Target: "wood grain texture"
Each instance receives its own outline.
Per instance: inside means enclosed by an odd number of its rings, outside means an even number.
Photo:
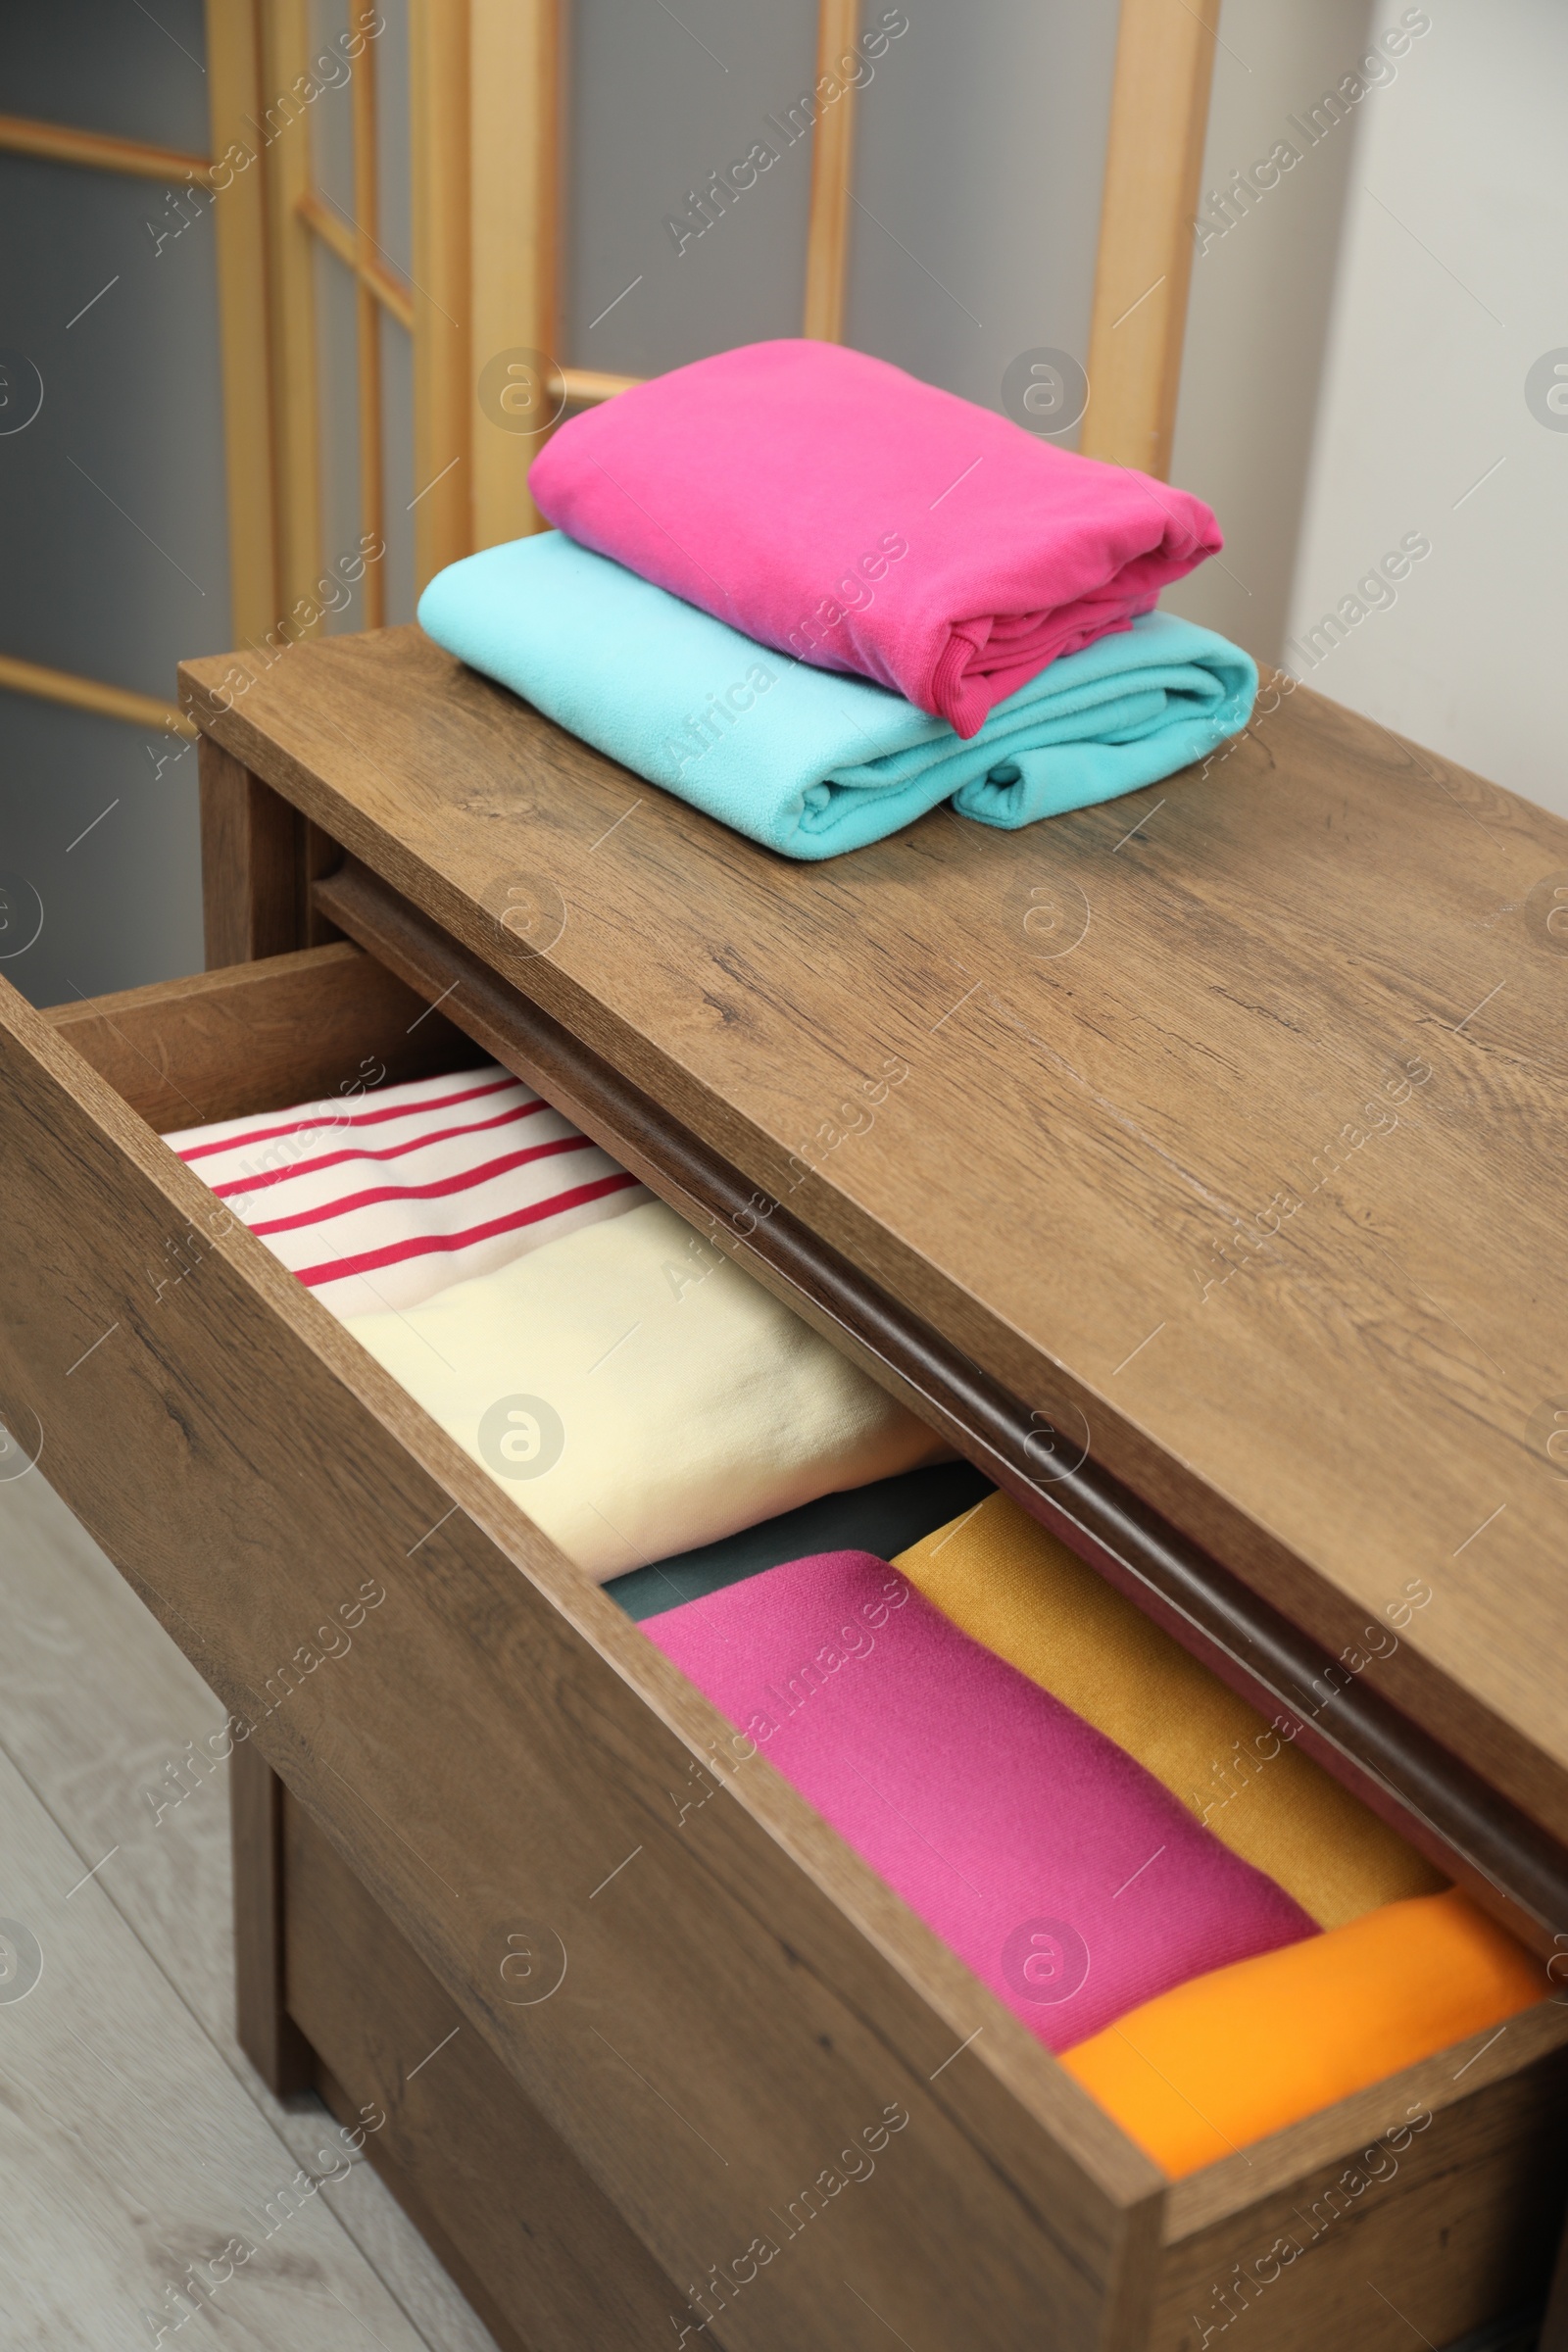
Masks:
[[[855,116],[858,84],[838,72],[840,61],[854,52],[859,27],[860,0],[818,0],[815,89],[817,100],[812,141],[803,329],[805,337],[831,342],[842,342],[849,266]],[[823,104],[824,83],[838,94]]]
[[[330,874],[342,858],[342,851],[329,834],[307,818],[302,818],[302,832],[297,852],[300,899],[296,914],[296,934],[290,945],[300,949],[330,944],[340,936],[315,902],[315,885]]]
[[[0,1485],[0,1707],[4,1752],[82,1858],[76,1876],[101,1864],[95,1880],[210,2036],[228,2041],[233,2008],[227,1809],[223,1773],[197,1762],[207,1738],[222,1729],[222,1706],[35,1470]]]
[[[247,1740],[234,1744],[228,1758],[228,1773],[234,1899],[234,1969],[236,2038],[270,2091],[281,2100],[314,2085],[316,2071],[312,2048],[289,2013],[285,1984],[285,1931],[282,1784]]]
[[[469,322],[468,380],[476,386],[488,364],[507,355],[556,362],[560,319],[561,0],[468,0]],[[509,429],[493,395],[471,417],[471,545],[480,549],[542,527],[525,479],[542,441],[538,435]],[[538,399],[546,399],[549,380],[534,373]]]
[[[409,17],[414,309],[415,571],[416,594],[438,570],[470,552],[472,545],[472,437],[475,406],[469,372],[468,12],[442,5],[442,0],[411,0]]]
[[[1235,1577],[1162,1524],[1092,1459],[1072,1466],[1073,1449],[1025,1405],[874,1287],[781,1205],[761,1213],[747,1182],[514,987],[353,859],[317,889],[332,920],[529,1083],[969,1458],[1271,1719],[1284,1711],[1301,1743],[1465,1886],[1512,1932],[1550,1956],[1559,1923],[1568,1919],[1568,1853],[1362,1680],[1336,1687],[1331,1658]]]
[[[626,2352],[658,2342],[686,2301],[491,2053],[299,1805],[285,1806],[289,2003],[315,2048],[356,2107],[371,2102],[388,2116],[374,2151],[413,2187],[416,2201],[511,2322],[524,2352]]]
[[[1531,2299],[1543,2276],[1568,2173],[1568,2155],[1551,2127],[1568,2070],[1568,2010],[1545,2002],[1497,2035],[1479,2034],[1174,2187],[1168,2199],[1160,2298],[1151,2344],[1161,2352],[1195,2352],[1256,2302],[1265,2306],[1270,2352],[1317,2352],[1337,2325],[1349,2344],[1394,2348],[1399,2341],[1380,2300],[1423,2328],[1472,2330]],[[567,2269],[568,2302],[541,2293],[534,2273],[550,2247],[600,2246],[607,2261],[620,2230],[564,2153],[541,2153],[539,2124],[478,2044],[461,2034],[462,2018],[298,1805],[287,1804],[290,1996],[316,2046],[354,2087],[334,2104],[344,2118],[366,2099],[388,2111],[391,2126],[369,2148],[472,2295],[475,2276],[506,2310],[540,2314],[527,2350],[585,2340],[554,2329],[594,2321],[594,2345],[618,2344],[618,2304],[584,2315],[575,2263]],[[1276,2239],[1299,2249],[1267,2276]],[[1378,2271],[1377,2300],[1362,2298],[1368,2262]],[[628,2268],[642,2278],[647,2258],[627,2249]],[[422,2083],[416,2098],[407,2078],[411,2054]],[[493,2167],[504,2168],[507,2191],[497,2198]],[[1375,2226],[1360,2229],[1362,2197]],[[1320,2255],[1295,2276],[1296,2260]]]
[[[1152,2170],[1016,2022],[760,1760],[720,1779],[723,1722],[243,1229],[216,1239],[191,1279],[167,1298],[145,1275],[167,1237],[202,1215],[204,1190],[39,1016],[10,990],[0,992],[1,1174],[9,1208],[0,1243],[0,1404],[13,1431],[44,1427],[50,1476],[528,2095],[664,2269],[686,2280],[742,2248],[891,2101],[911,2118],[884,2168],[886,2194],[835,2204],[833,2230],[800,2232],[735,2340],[783,2350],[818,2338],[868,2352],[882,2329],[844,2290],[848,2275],[896,2328],[922,2326],[1001,2348],[1047,2311],[1062,2346],[1139,2344],[1146,2331],[1163,2190]],[[499,1968],[514,1933],[557,1938],[570,1965],[553,1997],[516,2009]],[[691,1829],[671,1798],[707,1761],[713,1789]],[[326,1660],[327,1625],[362,1597],[348,1653]]]
[[[1085,454],[1141,469],[1162,480],[1168,475],[1186,327],[1197,204],[1212,77],[1219,0],[1121,0],[1087,369],[1091,394],[1078,444]]]
[[[224,755],[217,744],[204,736],[199,751],[205,956],[209,966],[232,965],[332,941],[338,934],[312,902],[313,885],[331,871],[342,853],[328,835]]]
[[[1336,2341],[1365,2352],[1398,2352],[1414,2340],[1447,2343],[1531,2303],[1544,2285],[1568,2175],[1560,2119],[1568,2075],[1561,2012],[1553,2012],[1542,2033],[1535,2011],[1518,2021],[1516,2056],[1474,2089],[1452,2081],[1469,2045],[1362,2096],[1364,2137],[1315,2155],[1303,2133],[1298,2168],[1282,2161],[1255,2182],[1246,2207],[1168,2243],[1150,2352],[1196,2352],[1233,2327],[1271,2352],[1317,2352]]]
[[[251,774],[206,735],[198,746],[205,946],[208,966],[232,965],[295,949],[301,942],[302,836],[299,812]]]
[[[1480,2093],[1539,2071],[1555,2083],[1568,2044],[1568,2009],[1548,1998],[1511,2020],[1501,2034],[1492,2029],[1432,2056],[1173,2185],[1166,2205],[1166,2247],[1178,2246],[1226,2223],[1244,2220],[1259,2198],[1289,2188],[1312,2173],[1364,2149],[1410,2108],[1449,2118],[1443,2129],[1448,2164],[1469,2164],[1465,2105]],[[1482,2182],[1477,2193],[1491,2195],[1491,2186]]]
[[[253,121],[261,114],[259,0],[204,0],[212,154],[224,166],[212,211],[218,275],[231,624],[238,637],[264,636],[278,616],[275,533],[275,491],[270,406],[264,169],[234,169],[239,155],[254,154]]]
[[[376,960],[342,941],[46,1009],[44,1017],[158,1133],[399,1083],[462,1066],[475,1057],[471,1041]]]
[[[454,2295],[460,2293],[500,2352],[528,2352],[526,2347],[478,2272],[466,2262],[416,2188],[413,2176],[385,2153],[379,2136],[365,2143],[369,2164],[453,2284]],[[353,2130],[359,2127],[360,2107],[318,2059],[317,2070],[318,2094],[343,2129]],[[1499,2347],[1497,2352],[1514,2352],[1514,2347]]]
[[[226,712],[210,700],[220,663],[182,673],[197,715],[354,854],[987,1375],[1090,1446],[1089,1456],[1336,1657],[1403,1613],[1396,1651],[1365,1669],[1366,1681],[1558,1838],[1568,1837],[1568,1614],[1552,1565],[1568,1530],[1568,1483],[1554,1476],[1534,1417],[1565,1392],[1567,1166],[1553,1142],[1568,1097],[1563,959],[1537,915],[1536,883],[1568,868],[1568,826],[1309,693],[1273,688],[1230,755],[1125,801],[1007,835],[935,812],[891,841],[818,867],[774,858],[591,752],[407,629],[303,649]],[[513,888],[533,888],[559,933],[543,956],[498,921]],[[890,1060],[909,1076],[873,1102]],[[1417,1578],[1432,1598],[1409,1610],[1402,1589]]]
[[[37,1472],[0,1482],[1,1748],[72,1847],[77,1863],[65,1884],[95,1874],[64,1906],[72,1921],[97,1888],[153,1965],[123,1981],[113,1969],[113,1939],[102,1938],[116,1997],[93,2012],[102,2034],[74,2022],[111,2067],[161,2042],[173,2005],[206,2047],[181,2063],[176,2121],[239,2144],[230,2120],[249,2106],[267,2129],[255,2145],[270,2149],[267,2192],[299,2165],[316,2169],[328,2122],[316,2098],[273,2100],[236,2046],[226,1767],[217,1761],[225,1717],[221,1703]],[[355,2282],[380,2280],[433,2352],[492,2352],[488,2336],[370,2166],[362,2163],[329,2190],[329,2209],[347,2242],[312,2276],[293,2274],[303,2291],[320,2297],[326,2285],[373,2321],[373,2307],[359,2302]],[[42,2232],[28,2238],[0,2279],[0,2312],[10,2317],[38,2281],[74,2273],[73,2216],[115,2237],[120,2223],[92,2205],[97,2169],[82,2164]],[[156,2193],[157,2168],[140,2165],[133,2187],[143,2209]],[[93,2341],[129,2342],[122,2317]],[[0,1803],[8,1855],[15,1823]],[[288,2324],[275,2305],[271,2316],[285,2340]]]

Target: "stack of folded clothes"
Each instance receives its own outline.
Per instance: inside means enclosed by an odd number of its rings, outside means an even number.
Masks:
[[[1543,1969],[1405,1841],[1007,1499],[997,1494],[888,1562],[856,1550],[792,1561],[647,1619],[649,1636],[1032,2031],[1171,2178],[1183,2177],[1512,2017],[1549,1992]]]
[[[950,1457],[950,1449],[926,1427],[505,1069],[493,1064],[339,1102],[307,1104],[170,1135],[167,1142],[579,1566],[599,1582],[699,1548],[837,1492],[887,1480]]]
[[[967,1964],[1172,2178],[1192,2172],[1504,2021],[1547,1993],[1543,1971],[1410,1844],[811,1330],[510,1073],[494,1063],[332,1103],[301,1104],[169,1137],[175,1151],[582,1569],[645,1625],[650,1637]]]
[[[1154,610],[1157,595],[1222,545],[1212,514],[1197,499],[1135,471],[1064,452],[1003,417],[842,346],[791,339],[736,349],[648,381],[564,425],[534,463],[529,487],[557,530],[481,552],[441,572],[424,591],[417,617],[435,641],[640,774],[772,850],[818,859],[885,838],[939,804],[1005,829],[1136,791],[1201,758],[1248,722],[1257,683],[1251,659],[1216,634]]]

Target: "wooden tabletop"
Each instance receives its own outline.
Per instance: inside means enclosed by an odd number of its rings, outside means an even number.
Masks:
[[[1334,1649],[1557,1835],[1568,1831],[1568,825],[1306,691],[1265,692],[1251,729],[1229,753],[1127,799],[1008,835],[936,811],[886,843],[814,866],[763,852],[576,741],[407,627],[292,649],[269,670],[215,658],[182,671],[187,706],[222,744],[894,1295],[1027,1399],[1279,1608]]]

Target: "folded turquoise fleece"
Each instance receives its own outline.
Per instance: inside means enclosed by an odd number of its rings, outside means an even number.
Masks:
[[[556,531],[488,549],[449,567],[428,584],[417,619],[435,641],[625,765],[767,847],[797,858],[824,858],[889,836],[947,799],[960,814],[1005,829],[1123,795],[1174,773],[1246,725],[1258,681],[1252,660],[1214,633],[1157,611],[1054,662],[1000,704],[968,741],[884,686],[790,661]]]

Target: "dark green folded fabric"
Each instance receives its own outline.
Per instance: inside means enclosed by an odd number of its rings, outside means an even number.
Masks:
[[[966,1462],[933,1465],[841,1493],[832,1494],[707,1546],[648,1565],[608,1583],[603,1589],[633,1618],[640,1621],[791,1560],[830,1551],[862,1549],[886,1560],[979,1502],[992,1491],[991,1482]]]

